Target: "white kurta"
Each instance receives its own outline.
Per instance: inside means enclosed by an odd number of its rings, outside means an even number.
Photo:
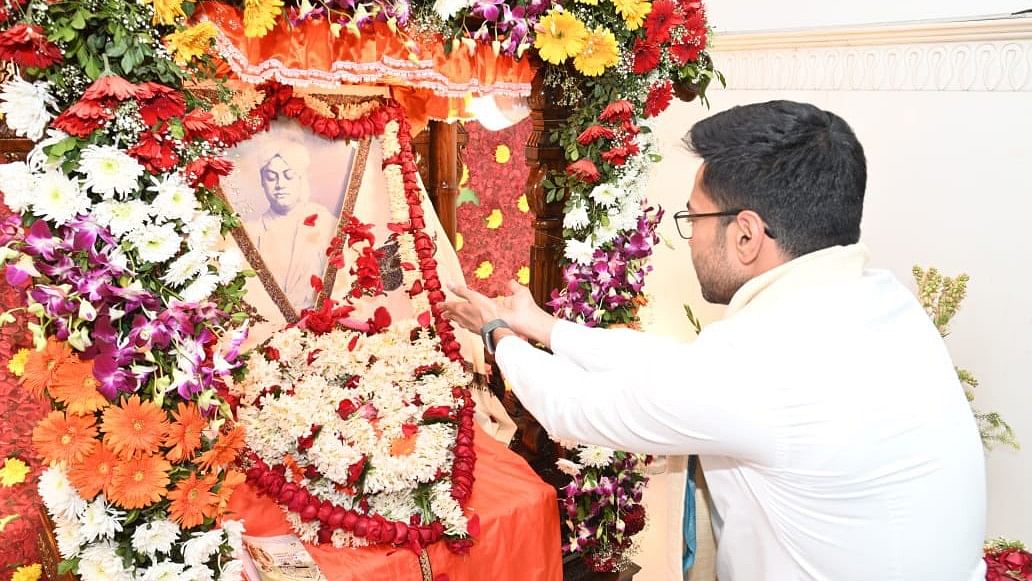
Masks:
[[[553,436],[652,454],[700,454],[716,511],[718,575],[721,581],[789,580],[866,581],[971,581],[985,578],[981,554],[985,515],[984,458],[977,429],[943,341],[912,294],[888,272],[866,270],[867,250],[860,245],[830,248],[801,257],[751,280],[735,294],[724,320],[707,327],[691,345],[627,330],[589,329],[566,322],[557,322],[551,337],[552,356],[510,336],[500,340],[496,359],[520,400]]]

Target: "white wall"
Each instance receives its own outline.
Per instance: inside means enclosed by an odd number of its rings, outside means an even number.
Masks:
[[[816,27],[894,22],[973,18],[1011,13],[1021,10],[1032,8],[1032,1],[1026,0],[867,0],[863,2],[851,2],[820,0],[783,0],[776,2],[769,0],[710,0],[706,5],[709,23],[720,33],[767,30],[800,29]]]
[[[790,90],[712,90],[710,112],[696,103],[675,103],[659,120],[657,132],[665,159],[655,170],[650,197],[672,212],[683,208],[698,163],[678,145],[680,138],[696,120],[736,105],[779,98],[806,101],[839,114],[851,124],[865,148],[870,169],[862,238],[872,249],[873,266],[891,269],[901,280],[909,281],[912,264],[935,265],[949,275],[967,271],[971,276],[968,295],[947,342],[957,364],[970,370],[983,382],[975,401],[980,408],[1000,411],[1027,446],[1019,452],[998,448],[988,458],[989,498],[988,536],[1018,537],[1032,544],[1032,269],[1029,265],[1032,247],[1032,92],[996,91]],[[702,302],[690,263],[689,250],[667,218],[660,228],[674,246],[656,251],[655,270],[647,288],[654,301],[648,313],[651,330],[687,338],[692,336],[680,305],[688,301],[706,321],[719,317],[722,309]],[[718,67],[728,55],[716,54]]]

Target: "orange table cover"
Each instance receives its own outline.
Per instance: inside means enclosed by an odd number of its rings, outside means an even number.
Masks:
[[[481,533],[468,555],[461,556],[451,553],[442,541],[427,548],[434,579],[438,581],[560,581],[562,577],[561,549],[556,492],[533,472],[523,459],[477,428],[474,443],[477,456],[474,488],[469,502],[470,514],[480,515]],[[417,581],[422,579],[417,555],[407,548],[379,547],[336,549],[331,546],[305,545],[325,575],[331,581],[371,580],[396,581]],[[229,502],[229,511],[245,521],[245,534],[259,536],[289,534],[291,530],[281,509],[268,497],[259,495],[247,484],[239,486]]]

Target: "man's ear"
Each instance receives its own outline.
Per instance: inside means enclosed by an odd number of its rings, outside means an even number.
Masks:
[[[765,227],[763,221],[758,214],[752,211],[747,210],[738,214],[729,229],[733,234],[734,238],[732,241],[739,260],[742,264],[749,265],[756,261],[765,242]]]

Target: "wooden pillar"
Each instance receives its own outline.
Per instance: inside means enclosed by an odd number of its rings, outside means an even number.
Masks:
[[[561,276],[560,262],[564,249],[562,235],[563,201],[546,202],[546,191],[542,183],[551,171],[564,171],[566,166],[565,154],[559,145],[550,143],[549,135],[554,129],[563,126],[572,111],[557,105],[561,96],[559,88],[544,86],[544,67],[540,67],[532,82],[532,91],[528,101],[532,123],[532,131],[525,147],[526,161],[530,171],[525,188],[528,201],[535,214],[534,239],[530,251],[530,288],[536,302],[546,308],[552,290],[560,286]]]
[[[458,176],[457,123],[449,124],[433,120],[429,125],[430,139],[429,148],[431,153],[429,170],[430,178],[427,188],[432,191],[431,197],[443,228],[452,244],[455,244],[456,220],[456,210],[458,194]]]

